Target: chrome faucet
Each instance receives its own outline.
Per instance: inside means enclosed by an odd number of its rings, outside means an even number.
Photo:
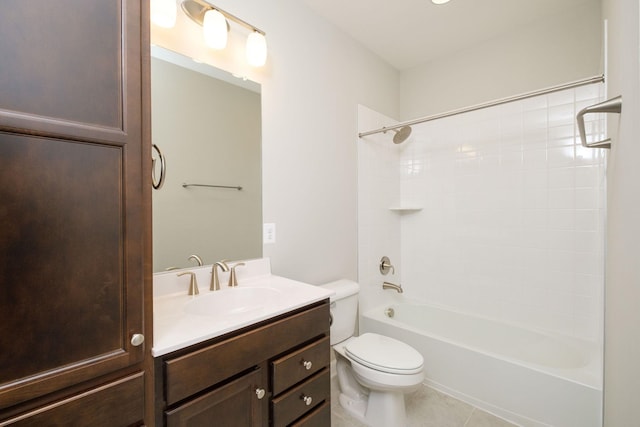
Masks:
[[[229,279],[228,286],[231,287],[237,287],[238,285],[236,273],[236,268],[240,266],[244,266],[246,264],[241,262],[231,267],[231,273]]]
[[[399,293],[403,293],[403,289],[401,285],[397,285],[389,282],[383,282],[382,288],[385,289],[392,289],[398,292]]]
[[[187,271],[187,272],[178,273],[177,276],[180,276],[188,274],[190,275],[190,285],[188,295],[198,295],[199,291],[197,283],[196,276],[194,272]]]
[[[218,267],[224,272],[229,272],[229,267],[224,260],[216,262],[212,267],[211,275],[212,274],[210,285],[210,291],[220,290],[218,271]]]

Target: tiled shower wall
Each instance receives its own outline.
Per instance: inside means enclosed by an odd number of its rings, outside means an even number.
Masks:
[[[376,142],[365,140],[359,144],[359,155],[369,161],[360,161],[359,222],[375,226],[377,218],[387,218],[385,226],[394,228],[393,218],[398,221],[399,230],[376,231],[389,237],[399,232],[401,266],[396,277],[402,280],[405,296],[415,300],[449,307],[457,310],[600,342],[602,334],[605,192],[605,150],[580,147],[575,118],[577,111],[602,99],[603,85],[590,85],[415,125],[410,139],[401,145],[390,148],[396,154],[399,185],[383,184],[378,170],[383,153]],[[384,208],[370,196],[371,186],[389,194],[384,197],[388,205]],[[373,246],[362,226],[359,237],[361,255]],[[602,122],[588,122],[588,132],[601,136]],[[389,206],[398,205],[422,210],[390,211]],[[383,136],[388,146],[393,146],[390,135]],[[385,243],[374,237],[377,246]]]

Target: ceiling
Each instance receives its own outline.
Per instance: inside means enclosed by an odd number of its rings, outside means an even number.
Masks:
[[[424,63],[450,52],[461,50],[511,31],[548,16],[578,8],[585,3],[591,3],[598,0],[453,0],[443,5],[435,5],[429,0],[301,0],[317,13],[328,20],[399,70],[404,70]]]

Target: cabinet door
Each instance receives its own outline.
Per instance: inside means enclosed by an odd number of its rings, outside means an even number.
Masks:
[[[262,369],[257,369],[239,378],[198,398],[192,400],[175,409],[166,412],[167,427],[209,427],[214,425],[223,426],[259,426],[266,425],[263,415],[265,411],[268,400],[266,393],[258,394],[259,389],[266,390],[266,384],[264,383]]]
[[[0,17],[0,349],[0,420],[4,408],[106,375],[142,362],[144,346],[134,347],[130,341],[133,334],[143,333],[143,305],[145,216],[143,178],[141,39],[141,8],[146,2],[127,0],[4,0]]]
[[[63,426],[68,427],[100,426],[109,427],[142,425],[143,415],[143,379],[143,373],[138,373],[133,375],[96,387],[17,417],[4,422],[0,421],[0,426],[25,427]]]

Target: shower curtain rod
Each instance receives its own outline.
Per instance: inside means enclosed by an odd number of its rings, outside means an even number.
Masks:
[[[503,104],[563,90],[591,84],[604,82],[604,76],[600,75],[551,87],[496,100],[438,114],[403,122],[390,126],[388,126],[366,132],[362,132],[357,135],[361,138],[373,134],[382,133],[400,128],[460,114]]]

